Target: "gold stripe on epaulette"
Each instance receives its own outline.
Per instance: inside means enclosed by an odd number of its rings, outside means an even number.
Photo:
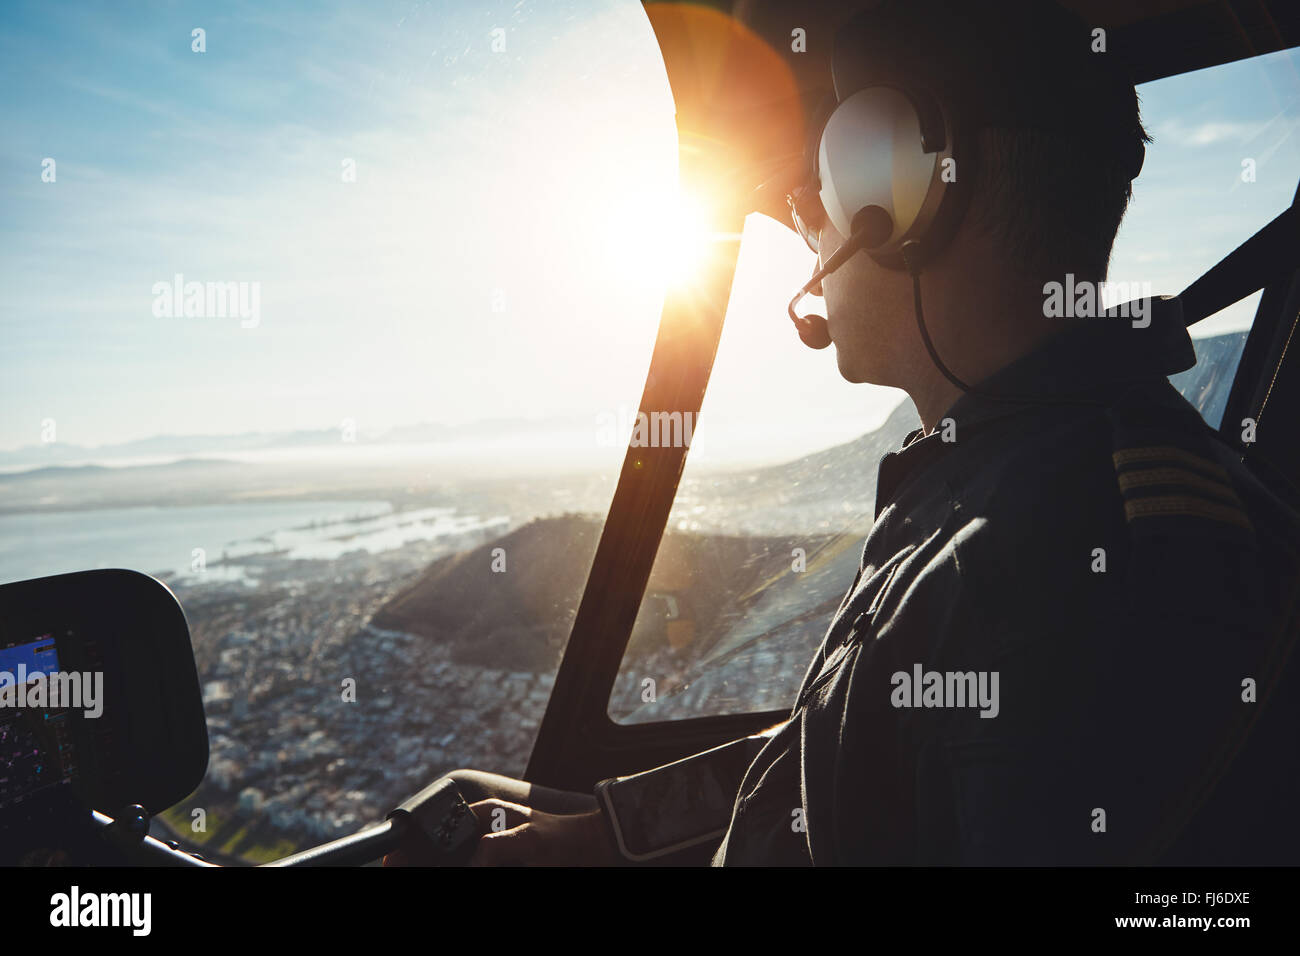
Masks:
[[[1122,449],[1114,452],[1112,458],[1116,467],[1135,462],[1158,461],[1178,461],[1205,471],[1227,481],[1228,473],[1219,463],[1192,453],[1176,446],[1163,445]]]
[[[1226,498],[1240,506],[1240,501],[1231,485],[1175,466],[1127,471],[1118,473],[1118,481],[1121,491],[1156,485],[1180,485],[1193,489],[1197,489]]]
[[[1244,512],[1236,507],[1186,495],[1172,495],[1130,499],[1125,501],[1125,515],[1131,521],[1138,518],[1156,516],[1186,516],[1203,518],[1228,523],[1253,531],[1253,526]]]

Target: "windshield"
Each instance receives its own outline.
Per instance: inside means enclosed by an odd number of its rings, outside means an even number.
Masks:
[[[260,859],[356,830],[447,770],[469,765],[522,775],[625,451],[607,424],[639,399],[662,305],[665,274],[652,267],[675,191],[677,155],[673,105],[657,44],[639,2],[435,2],[242,5],[27,5],[7,10],[0,65],[4,80],[3,352],[0,369],[0,581],[106,566],[156,573],[175,589],[189,618],[209,723],[211,758],[203,787],[157,825],[211,854]],[[640,221],[639,246],[617,241]]]

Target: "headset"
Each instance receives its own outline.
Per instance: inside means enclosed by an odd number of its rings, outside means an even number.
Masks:
[[[939,371],[959,389],[996,400],[1058,404],[1097,404],[1035,397],[1000,395],[975,388],[959,380],[940,359],[926,330],[921,302],[920,273],[950,242],[969,203],[975,150],[970,146],[978,123],[941,101],[939,94],[926,85],[877,77],[837,102],[832,99],[819,111],[825,118],[816,135],[816,145],[806,150],[806,184],[787,195],[795,228],[813,251],[820,254],[819,231],[827,221],[846,240],[789,302],[787,312],[804,344],[817,350],[832,343],[824,316],[799,316],[794,309],[801,299],[860,250],[886,268],[909,271],[913,278],[915,314],[922,341]],[[1129,181],[1141,172],[1146,150],[1139,140],[1123,160]],[[845,66],[838,41],[831,69],[838,89]],[[1050,117],[1043,117],[1042,127],[1051,126]]]
[[[805,344],[818,350],[831,343],[824,316],[798,317],[794,307],[813,287],[862,249],[887,268],[916,270],[937,255],[955,231],[968,200],[965,184],[971,173],[962,154],[962,177],[956,177],[960,134],[933,94],[882,85],[859,90],[834,107],[820,131],[810,178],[819,186],[801,186],[787,197],[795,227],[814,252],[820,252],[817,235],[827,220],[846,240],[802,288],[789,305],[788,312]]]

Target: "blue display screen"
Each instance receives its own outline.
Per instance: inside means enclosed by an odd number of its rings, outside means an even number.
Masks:
[[[75,761],[71,742],[68,710],[24,707],[13,700],[0,707],[0,808],[26,801],[38,793],[70,783],[75,774]],[[0,648],[0,685],[28,683],[34,674],[49,675],[58,671],[59,661],[53,636],[45,635],[36,639]]]
[[[37,673],[49,674],[57,671],[59,666],[57,651],[52,637],[46,636],[31,642],[0,648],[0,672],[6,672],[12,675]],[[20,672],[20,665],[26,665]]]

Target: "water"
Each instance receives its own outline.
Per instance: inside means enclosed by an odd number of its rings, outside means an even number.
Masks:
[[[389,503],[372,499],[304,502],[266,502],[170,507],[134,507],[0,516],[0,583],[94,568],[122,567],[154,574],[169,573],[190,575],[201,548],[206,580],[235,580],[244,577],[240,567],[220,567],[221,558],[282,552],[281,557],[330,560],[355,549],[377,552],[410,543],[506,522],[505,518],[482,519],[471,515],[458,515],[453,508],[432,508],[394,513]]]

